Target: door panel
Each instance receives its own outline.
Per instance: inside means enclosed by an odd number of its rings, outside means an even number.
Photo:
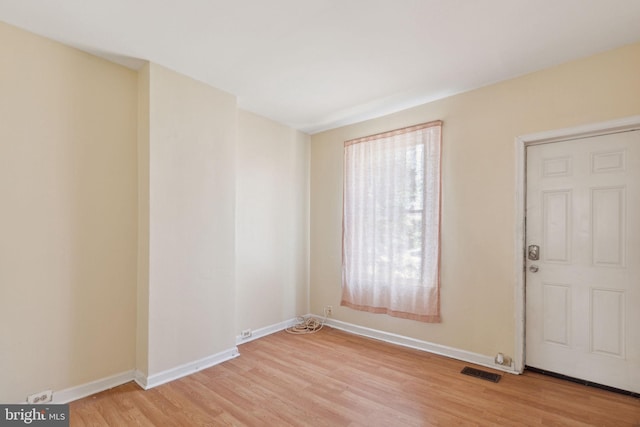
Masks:
[[[571,230],[573,228],[571,222],[571,206],[572,194],[571,190],[559,190],[554,191],[543,191],[542,209],[543,215],[542,221],[543,235],[543,241],[542,245],[546,250],[542,252],[545,262],[566,263],[570,262]]]
[[[625,342],[624,323],[625,325],[624,317],[625,295],[624,291],[611,290],[607,289],[591,289],[591,352],[624,358],[624,346]]]
[[[553,284],[543,284],[543,304],[544,326],[544,342],[552,344],[569,345],[570,320],[571,304],[570,302],[571,290],[570,286]]]
[[[625,227],[626,217],[625,186],[592,189],[591,199],[592,207],[592,234],[593,264],[597,266],[624,267],[625,240],[626,236]]]
[[[538,260],[526,260],[526,365],[634,392],[640,392],[640,130],[527,147],[527,200],[526,245],[540,245]]]

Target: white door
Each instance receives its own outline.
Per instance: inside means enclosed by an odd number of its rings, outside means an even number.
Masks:
[[[527,147],[527,192],[526,245],[539,245],[539,260],[526,259],[526,365],[553,372],[633,392],[640,392],[640,130]]]

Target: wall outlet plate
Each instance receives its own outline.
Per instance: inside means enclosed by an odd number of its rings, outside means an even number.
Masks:
[[[324,307],[324,313],[325,317],[328,317],[332,315],[332,306],[330,305],[328,305]]]
[[[512,364],[512,358],[501,353],[498,353],[495,357],[494,361],[497,365],[508,366],[510,367]]]
[[[53,391],[51,390],[48,390],[44,391],[27,396],[27,403],[32,404],[42,404],[51,402],[53,398]]]
[[[241,332],[241,338],[248,338],[252,336],[252,330],[250,329],[246,329]]]

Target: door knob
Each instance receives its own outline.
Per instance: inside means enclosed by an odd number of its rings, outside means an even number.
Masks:
[[[529,271],[533,273],[534,273],[538,272],[539,268],[537,265],[532,265],[529,267]]]

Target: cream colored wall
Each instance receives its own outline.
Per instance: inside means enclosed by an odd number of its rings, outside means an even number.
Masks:
[[[514,138],[524,134],[602,121],[640,114],[640,43],[431,103],[377,119],[313,135],[311,141],[311,308],[313,313],[320,314],[324,305],[334,305],[334,319],[486,355],[498,353],[514,354],[515,218],[515,169]],[[341,276],[342,143],[346,140],[436,119],[444,119],[443,140],[442,282],[442,324],[428,324],[361,312],[339,306]]]
[[[138,207],[137,265],[136,332],[136,370],[144,376],[148,376],[148,361],[149,355],[148,351],[149,329],[149,251],[150,237],[149,233],[150,207],[150,163],[150,64],[146,63],[138,72],[138,133],[137,137]]]
[[[23,402],[27,395],[47,389],[59,390],[133,369],[135,365],[136,237],[137,233],[136,174],[136,73],[93,56],[0,23],[0,201],[0,403]]]
[[[149,263],[148,374],[152,375],[235,347],[234,321],[235,317],[235,186],[237,110],[235,97],[155,64],[149,64]]]
[[[237,280],[236,299],[236,335],[246,328],[255,329],[276,324],[308,312],[308,268],[309,136],[285,126],[249,112],[239,110],[238,123],[236,226],[236,276]]]
[[[310,299],[312,312],[321,313],[323,305],[333,304],[335,319],[488,355],[514,352],[514,137],[523,134],[640,114],[640,44],[627,47],[380,118],[309,137],[237,108],[235,97],[154,64],[136,73],[92,56],[0,23],[0,196],[2,203],[0,242],[0,402],[22,401],[26,395],[46,389],[63,389],[135,368],[150,375],[232,348],[239,330],[267,326],[306,311]],[[431,325],[339,308],[341,244],[342,141],[433,119],[444,119],[442,324]],[[307,244],[311,263],[307,272]]]
[[[0,118],[0,195],[3,200],[0,247],[0,402],[23,401],[26,395],[48,389],[57,391],[137,368],[146,377],[235,347],[235,336],[241,329],[266,327],[308,311],[309,136],[237,108],[235,97],[154,64],[147,64],[138,73],[0,23]],[[239,245],[236,253],[236,220]],[[236,282],[236,254],[239,278]]]

